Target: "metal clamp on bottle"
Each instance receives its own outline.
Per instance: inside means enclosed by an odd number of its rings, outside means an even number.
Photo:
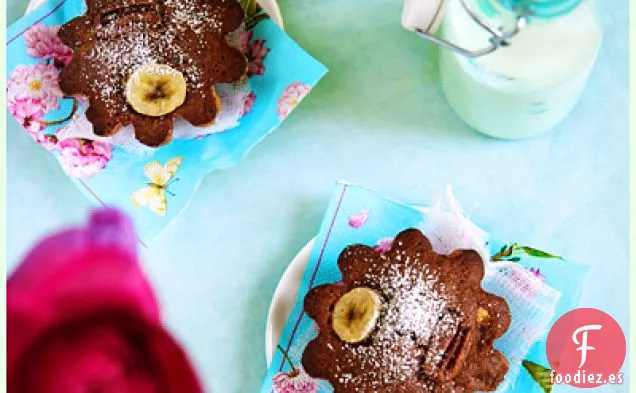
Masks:
[[[466,0],[459,0],[471,19],[491,35],[489,46],[479,50],[468,50],[435,35],[443,19],[447,0],[405,0],[402,16],[402,24],[405,29],[415,32],[418,36],[466,57],[475,58],[489,54],[501,47],[510,45],[509,40],[515,36],[526,26],[527,18],[524,14],[516,17],[515,26],[512,31],[506,31],[501,27],[496,28],[481,19],[476,13],[472,11]]]

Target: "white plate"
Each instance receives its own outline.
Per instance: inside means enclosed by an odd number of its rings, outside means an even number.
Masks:
[[[284,29],[284,26],[282,16],[276,0],[257,0],[262,7],[270,16],[275,23],[282,29]],[[30,0],[30,1],[25,12],[26,15],[41,5],[47,2],[47,0]]]
[[[289,265],[283,274],[275,290],[270,307],[267,319],[265,343],[265,349],[268,368],[271,363],[274,351],[280,340],[280,336],[292,310],[297,296],[299,287],[313,247],[315,239],[312,239],[302,248]]]

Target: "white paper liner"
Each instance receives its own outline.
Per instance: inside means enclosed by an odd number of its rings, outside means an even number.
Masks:
[[[504,392],[513,386],[521,369],[523,360],[528,354],[531,348],[547,331],[550,323],[555,315],[557,304],[562,295],[519,264],[508,262],[492,262],[486,244],[488,237],[487,233],[477,226],[465,215],[462,207],[453,195],[451,187],[447,186],[443,193],[437,198],[430,208],[423,208],[428,217],[420,228],[431,242],[436,252],[446,254],[459,249],[472,249],[480,254],[485,264],[485,276],[481,286],[487,291],[506,299],[513,317],[509,328],[505,335],[496,341],[496,347],[505,354],[509,362],[509,370],[504,381],[499,386],[495,392]]]
[[[477,251],[480,255],[486,264],[490,259],[489,251],[486,245],[488,238],[488,234],[472,222],[465,214],[461,205],[454,197],[451,186],[447,186],[444,191],[436,198],[430,207],[421,208],[426,214],[428,218],[419,228],[430,240],[435,251],[442,254],[450,254],[452,251],[460,249],[471,249]]]
[[[489,264],[482,286],[487,291],[505,298],[513,316],[511,324],[505,335],[496,341],[496,347],[506,355],[509,363],[509,370],[504,381],[499,386],[495,392],[504,392],[513,387],[521,369],[522,362],[529,352],[532,346],[547,332],[549,325],[555,314],[557,304],[562,294],[550,287],[521,265],[509,262],[494,262]]]
[[[250,92],[249,81],[242,84],[218,84],[216,87],[216,92],[222,103],[222,110],[217,116],[214,124],[206,127],[198,127],[194,126],[182,119],[177,119],[175,123],[174,134],[174,139],[185,139],[203,136],[213,133],[223,132],[239,125],[239,120],[243,115],[245,99]]]

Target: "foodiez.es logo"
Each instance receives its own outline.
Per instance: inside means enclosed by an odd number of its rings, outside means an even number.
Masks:
[[[559,318],[549,332],[546,346],[548,360],[552,368],[550,379],[553,384],[567,384],[577,387],[586,388],[600,386],[606,384],[621,384],[624,376],[619,372],[625,359],[626,353],[626,342],[624,334],[618,323],[610,316],[602,311],[590,308],[583,308],[571,311]]]
[[[574,331],[572,338],[575,344],[579,344],[577,337],[578,333],[582,332],[583,339],[581,346],[577,348],[577,351],[581,351],[581,364],[579,365],[579,369],[585,364],[587,351],[590,350],[594,350],[595,348],[587,345],[588,331],[591,330],[599,330],[603,327],[600,325],[586,325],[581,327]]]

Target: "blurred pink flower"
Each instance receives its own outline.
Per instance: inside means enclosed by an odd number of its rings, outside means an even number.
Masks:
[[[31,57],[44,59],[47,60],[51,59],[63,65],[69,64],[73,56],[72,50],[63,43],[57,35],[60,26],[46,26],[41,24],[37,24],[28,29],[24,34],[24,39],[27,46],[27,52]]]
[[[140,265],[137,250],[137,238],[130,220],[117,210],[102,209],[93,213],[87,227],[70,229],[42,239],[28,254],[7,280],[6,298],[7,334],[7,389],[8,393],[29,392],[134,392],[199,393],[203,391],[194,369],[186,354],[162,325],[159,307],[151,286]]]
[[[255,101],[256,96],[254,92],[251,92],[244,96],[244,104],[243,108],[241,112],[241,116],[243,116],[250,112],[251,112],[252,109]]]
[[[376,252],[383,254],[387,252],[391,249],[394,239],[392,238],[384,238],[379,240],[377,244],[373,247]]]
[[[308,375],[300,368],[296,368],[290,372],[279,372],[272,378],[274,387],[274,392],[279,393],[317,393],[319,389],[315,380]]]
[[[58,142],[58,148],[60,152],[59,161],[62,167],[69,176],[76,177],[89,178],[97,173],[106,166],[112,157],[112,148],[109,144],[76,138],[62,140]]]
[[[261,39],[252,41],[253,34],[253,30],[248,30],[240,33],[238,41],[240,46],[244,53],[248,61],[248,76],[257,75],[263,75],[265,71],[263,60],[269,52],[270,48],[264,47],[265,41]]]
[[[7,101],[9,105],[28,105],[32,107],[38,105],[42,111],[42,115],[45,113],[59,108],[58,100],[62,98],[63,94],[59,87],[58,80],[58,72],[55,66],[40,63],[29,65],[19,65],[13,70],[7,83]]]
[[[311,90],[311,86],[297,81],[289,85],[283,92],[281,96],[278,101],[277,109],[280,120],[284,120],[289,114]]]

